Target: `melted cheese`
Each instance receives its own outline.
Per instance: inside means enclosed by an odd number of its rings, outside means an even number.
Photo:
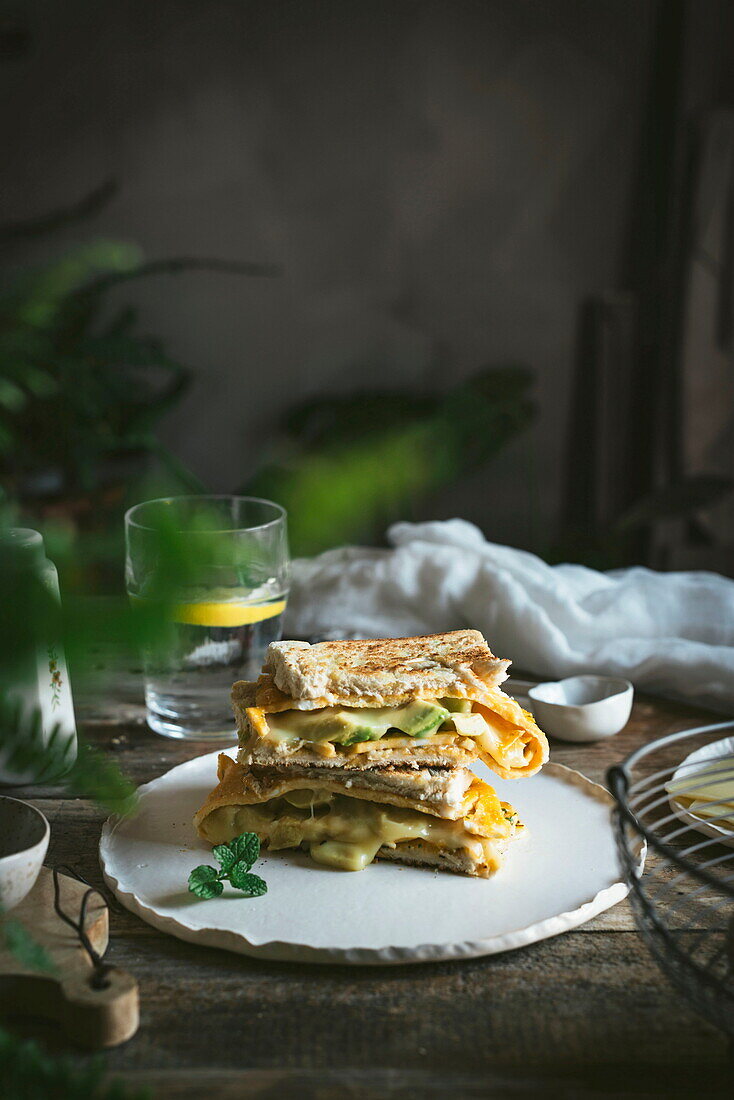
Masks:
[[[462,821],[445,820],[415,811],[316,790],[301,789],[264,803],[222,806],[212,811],[206,821],[206,837],[214,844],[225,842],[245,831],[255,831],[273,850],[307,845],[313,860],[343,870],[361,870],[371,863],[381,847],[394,848],[402,842],[420,840],[441,850],[463,850],[476,861],[495,869],[500,865],[496,841],[470,833]]]
[[[734,805],[734,758],[723,758],[716,762],[716,767],[698,772],[676,782],[668,784],[667,789],[669,793],[692,800],[703,802],[714,802],[723,806]]]
[[[506,730],[502,728],[501,719],[494,720],[492,714],[484,707],[482,713],[458,714],[452,715],[453,723],[458,732],[473,739],[482,750],[495,759],[500,760],[504,766],[521,768],[525,762],[526,745],[521,730],[514,730],[509,739]]]
[[[734,830],[734,757],[721,757],[712,768],[693,773],[684,778],[668,784],[667,791],[685,809],[693,815],[717,825],[727,832]]]

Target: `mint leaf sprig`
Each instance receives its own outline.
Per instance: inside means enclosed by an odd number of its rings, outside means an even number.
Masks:
[[[188,890],[199,898],[207,900],[221,895],[224,888],[224,881],[228,880],[233,887],[249,897],[258,897],[267,893],[267,886],[264,880],[256,874],[251,874],[250,870],[260,853],[260,840],[254,832],[244,832],[228,843],[216,845],[213,849],[213,854],[220,866],[220,870],[208,865],[201,865],[192,870],[188,880]]]

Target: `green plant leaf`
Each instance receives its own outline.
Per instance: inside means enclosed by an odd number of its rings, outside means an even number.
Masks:
[[[224,872],[228,872],[237,861],[237,857],[227,844],[220,844],[213,847],[212,853]]]
[[[65,786],[79,797],[89,798],[112,813],[124,816],[132,812],[137,803],[137,795],[135,787],[122,773],[114,761],[102,752],[89,745],[78,733],[77,758],[64,778]]]
[[[61,780],[72,796],[88,798],[111,813],[126,815],[133,810],[137,802],[136,788],[121,772],[114,761],[100,751],[90,746],[82,734],[77,732],[77,756],[73,759],[74,740],[65,728],[57,724],[47,734],[39,709],[29,711],[20,700],[0,692],[0,748],[3,754],[3,765],[7,771],[29,776],[27,783],[39,783],[51,778]]]
[[[258,858],[260,853],[260,840],[256,833],[249,832],[245,832],[234,838],[229,844],[229,848],[233,856],[233,862],[242,863],[247,863],[247,871],[253,865]]]
[[[49,474],[60,482],[61,494],[67,497],[98,490],[110,468],[110,457],[129,455],[133,450],[155,456],[177,482],[175,489],[201,490],[201,485],[155,437],[154,427],[183,396],[191,382],[188,368],[168,356],[158,340],[135,332],[135,311],[125,307],[105,324],[107,292],[127,280],[199,270],[251,276],[272,276],[279,273],[273,265],[194,257],[184,257],[144,262],[139,248],[126,242],[92,240],[42,267],[15,275],[0,291],[0,474],[16,485],[48,484]],[[84,216],[108,199],[114,185],[109,182],[74,207],[61,210],[27,225],[5,227],[6,238],[44,231],[71,218]],[[42,492],[58,492],[56,485]]]
[[[223,888],[222,880],[228,880],[233,887],[244,892],[248,896],[257,897],[267,892],[267,887],[263,879],[256,875],[250,874],[250,869],[260,852],[260,841],[255,833],[247,832],[234,838],[231,842],[214,846],[213,854],[222,867],[218,873],[214,867],[203,865],[194,869],[189,877],[189,890],[201,898],[207,899],[221,895]]]
[[[279,501],[288,510],[290,546],[295,555],[309,555],[343,543],[379,540],[390,523],[400,518],[409,520],[416,501],[457,480],[464,471],[473,470],[489,460],[531,423],[535,407],[528,394],[533,376],[527,368],[512,365],[486,368],[447,392],[425,398],[405,391],[375,391],[300,403],[289,412],[280,457],[258,472],[241,491]]]
[[[22,388],[12,381],[6,378],[0,378],[0,405],[7,411],[13,413],[23,409],[27,403],[27,397]]]
[[[219,878],[216,869],[207,865],[200,865],[190,873],[188,881],[188,889],[198,897],[207,900],[223,894],[223,885]]]
[[[134,325],[138,315],[137,310],[130,306],[125,306],[120,309],[112,319],[104,332],[105,336],[115,336],[128,335],[131,331]]]
[[[152,1100],[152,1092],[149,1088],[139,1089],[129,1086],[120,1079],[107,1079],[107,1062],[100,1056],[86,1058],[81,1065],[77,1056],[53,1056],[43,1051],[37,1042],[19,1039],[0,1027],[0,1078],[3,1100]]]
[[[248,871],[247,865],[243,863],[238,863],[232,868],[229,878],[233,887],[244,892],[247,896],[256,897],[264,895],[267,891],[267,885],[261,877]]]
[[[47,737],[39,709],[27,710],[21,699],[0,693],[0,745],[3,751],[3,764],[7,772],[30,776],[30,782],[40,782],[69,769],[74,742],[59,725],[54,726]]]
[[[42,944],[38,943],[27,929],[18,921],[13,918],[6,918],[0,921],[0,931],[4,938],[5,945],[22,965],[32,970],[52,974],[57,973],[57,968]]]
[[[79,313],[77,296],[91,279],[114,275],[121,275],[141,266],[141,253],[137,247],[128,243],[102,240],[94,240],[79,247],[44,267],[17,277],[13,286],[0,301],[0,316],[16,324],[29,326],[34,329],[45,329],[58,324],[68,329],[71,316]],[[85,317],[90,313],[89,302],[84,302]]]

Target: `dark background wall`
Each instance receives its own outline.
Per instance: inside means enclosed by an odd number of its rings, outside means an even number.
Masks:
[[[284,269],[278,280],[246,280],[217,274],[189,274],[124,290],[140,307],[143,325],[198,371],[194,391],[165,424],[165,436],[203,479],[222,491],[240,484],[259,462],[279,415],[296,397],[379,384],[430,388],[492,362],[525,362],[535,370],[539,418],[494,464],[427,508],[434,515],[461,514],[480,523],[491,539],[541,547],[558,525],[579,301],[586,295],[618,285],[627,251],[649,60],[652,9],[647,0],[443,0],[286,3],[281,0],[109,0],[104,4],[29,2],[21,7],[33,35],[29,51],[0,68],[4,96],[2,190],[5,219],[25,218],[73,199],[109,175],[120,181],[120,192],[93,223],[94,234],[138,242],[148,258],[176,254],[273,261]],[[55,238],[54,250],[80,239],[77,226]],[[49,244],[12,256],[14,262],[44,257]]]

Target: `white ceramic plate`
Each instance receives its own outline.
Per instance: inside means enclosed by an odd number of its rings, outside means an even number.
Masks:
[[[734,834],[731,829],[706,820],[692,812],[676,800],[670,789],[679,783],[695,783],[695,777],[702,772],[716,770],[718,761],[719,778],[734,778],[734,737],[729,737],[698,749],[688,755],[675,771],[668,785],[668,800],[672,810],[679,819],[704,834],[715,839],[728,846],[734,847]],[[725,758],[729,758],[730,767],[725,762]]]
[[[480,764],[477,769],[518,811],[529,833],[509,846],[503,869],[488,881],[379,861],[358,873],[339,872],[313,863],[306,854],[293,851],[265,853],[254,869],[267,880],[268,894],[248,900],[227,887],[222,897],[202,902],[187,892],[187,878],[193,866],[214,862],[207,846],[196,837],[190,820],[216,781],[216,751],[181,765],[140,789],[140,806],[134,818],[110,818],[103,828],[99,851],[105,880],[123,904],[147,922],[182,939],[267,958],[317,962],[387,964],[474,957],[513,949],[576,927],[623,899],[628,889],[619,879],[608,793],[578,773],[552,762],[531,780],[501,781]]]

